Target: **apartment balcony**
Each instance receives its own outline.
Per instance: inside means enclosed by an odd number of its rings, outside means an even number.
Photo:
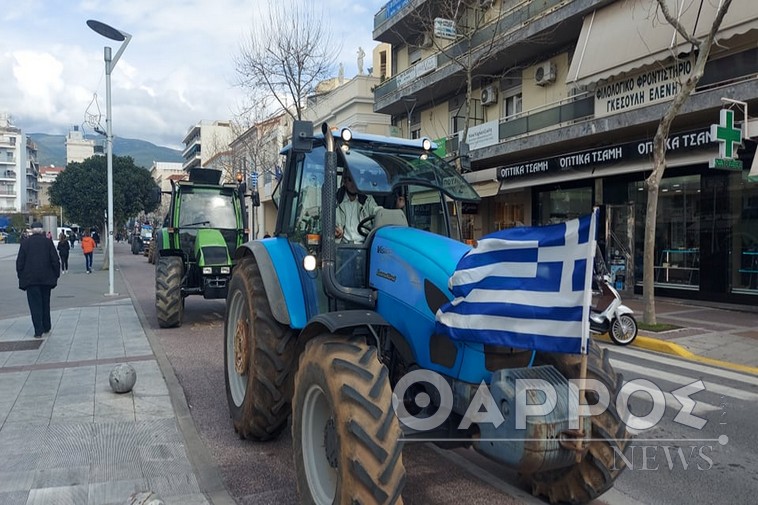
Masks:
[[[407,36],[417,33],[418,29],[417,17],[422,7],[426,4],[432,4],[433,0],[390,0],[374,17],[374,22],[373,39],[380,42],[385,42],[394,45],[404,44]]]
[[[487,58],[476,70],[477,75],[497,75],[506,69],[527,63],[531,64],[542,59],[553,50],[573,45],[578,38],[582,27],[583,17],[595,9],[612,2],[610,0],[542,0],[524,2],[504,14],[498,22],[494,22],[480,30],[471,41],[462,41],[419,62],[378,86],[375,90],[375,112],[395,115],[406,114],[403,96],[417,97],[417,108],[433,100],[437,101],[460,93],[464,86],[465,73],[452,58],[467,53],[471,48],[476,58],[493,51],[494,56]],[[478,87],[481,83],[477,80],[473,86]]]
[[[190,158],[186,158],[182,166],[182,170],[186,172],[187,171],[194,168],[201,168],[201,158],[199,154]]]
[[[10,180],[15,181],[16,177],[16,172],[12,170],[7,170],[3,171],[0,171],[0,180]]]

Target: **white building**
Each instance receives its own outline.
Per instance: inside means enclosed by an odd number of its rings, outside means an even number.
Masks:
[[[0,116],[0,211],[7,212],[27,212],[38,205],[38,182],[39,166],[37,160],[37,145],[19,129],[12,124],[10,115],[3,112]]]
[[[156,183],[160,187],[162,192],[169,192],[171,189],[171,181],[182,180],[186,178],[186,172],[182,169],[183,164],[178,162],[154,162],[150,169],[151,176]],[[161,201],[161,206],[157,212],[162,218],[168,211],[170,198],[164,197]]]
[[[74,162],[82,162],[96,154],[103,154],[102,146],[97,146],[94,140],[85,138],[78,125],[73,125],[67,134],[66,143],[66,164]]]
[[[229,150],[229,145],[233,137],[230,121],[203,121],[189,128],[187,133],[183,139],[184,149],[182,156],[184,160],[182,169],[186,171],[192,168],[205,167],[207,162],[221,153]]]

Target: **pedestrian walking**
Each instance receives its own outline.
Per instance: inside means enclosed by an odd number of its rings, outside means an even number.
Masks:
[[[96,246],[95,242],[90,235],[89,231],[86,231],[83,238],[81,240],[81,247],[85,257],[85,265],[87,274],[90,274],[92,272],[93,252]]]
[[[16,261],[16,267],[20,290],[26,291],[27,299],[34,328],[34,338],[41,338],[43,334],[51,331],[50,300],[52,289],[56,287],[60,272],[60,263],[58,255],[52,241],[45,236],[41,222],[33,222],[32,227],[32,234],[21,243]]]
[[[70,245],[68,239],[65,232],[60,232],[57,248],[61,263],[61,272],[64,276],[68,270],[68,262],[70,249]]]

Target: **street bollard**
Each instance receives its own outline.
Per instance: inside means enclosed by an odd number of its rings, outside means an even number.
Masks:
[[[122,363],[116,365],[111,371],[109,377],[109,382],[113,391],[117,393],[126,393],[131,391],[135,384],[136,380],[136,371],[131,365]]]

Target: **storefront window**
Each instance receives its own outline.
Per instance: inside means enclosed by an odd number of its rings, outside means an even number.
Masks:
[[[700,238],[698,209],[700,204],[700,175],[664,178],[660,186],[657,216],[654,261],[654,283],[661,286],[684,289],[698,289],[700,281]],[[645,222],[647,192],[642,181],[630,185],[630,200],[635,202],[635,224],[637,229],[635,233],[636,268],[635,280],[641,283],[643,267],[642,256],[644,250]]]
[[[730,200],[732,224],[730,255],[729,263],[732,292],[758,294],[758,184],[747,182],[747,170],[739,174],[734,174],[732,187],[729,192],[732,196]]]
[[[560,189],[552,191],[545,191],[538,193],[538,202],[537,225],[545,225],[559,223],[567,221],[588,214],[592,212],[592,206],[593,192],[591,187],[581,187],[579,188]]]

